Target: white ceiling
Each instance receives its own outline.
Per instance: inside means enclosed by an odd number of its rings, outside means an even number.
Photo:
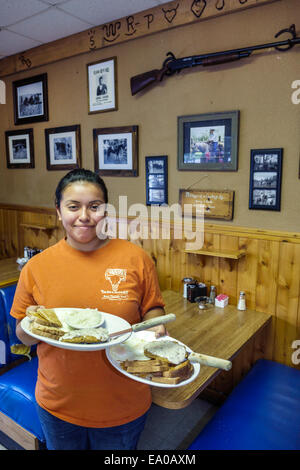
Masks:
[[[166,0],[0,0],[0,58],[21,52],[48,42],[86,30],[93,26],[98,26],[117,19],[166,3]]]

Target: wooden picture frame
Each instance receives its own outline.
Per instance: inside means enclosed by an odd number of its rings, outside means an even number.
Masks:
[[[101,112],[116,111],[118,108],[117,83],[117,57],[113,57],[107,59],[87,64],[87,80],[88,102],[88,114],[101,113]]]
[[[146,181],[146,205],[161,205],[168,204],[168,156],[146,156],[145,159]]]
[[[249,196],[249,209],[264,210],[280,211],[281,201],[281,188],[282,170],[283,148],[275,148],[273,149],[251,149],[250,173]]]
[[[28,129],[9,131],[5,131],[6,149],[7,168],[12,169],[22,169],[33,168],[35,167],[34,156],[34,147],[33,128]]]
[[[47,73],[42,74],[12,82],[13,90],[14,116],[15,125],[21,125],[38,122],[47,121],[49,120],[48,111],[48,96]]]
[[[134,177],[138,176],[138,126],[129,126],[110,128],[93,129],[94,155],[94,159],[95,171],[99,173],[102,176],[119,176]]]
[[[46,162],[47,166],[47,170],[51,171],[55,170],[70,170],[81,167],[81,146],[80,125],[71,125],[73,126],[68,126],[45,129]]]
[[[238,144],[239,122],[239,111],[227,111],[229,112],[213,113],[178,117],[178,170],[189,171],[237,171],[238,167]]]

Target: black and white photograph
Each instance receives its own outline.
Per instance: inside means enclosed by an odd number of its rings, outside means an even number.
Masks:
[[[280,149],[267,149],[251,150],[250,177],[249,209],[256,209],[280,211],[281,195],[282,160],[283,154],[283,149],[279,148]]]
[[[116,56],[112,58],[87,64],[88,95],[88,113],[90,114],[117,110],[117,61]]]
[[[119,165],[122,164],[127,165],[128,161],[128,138],[115,138],[113,139],[104,139],[103,141],[104,163],[105,164]]]
[[[138,130],[137,126],[126,126],[128,127],[113,128],[93,129],[94,152],[95,171],[104,176],[137,176],[138,172],[138,157],[137,152],[138,148],[137,144],[138,134]]]
[[[146,205],[160,205],[168,203],[168,165],[167,156],[145,156],[146,182]]]
[[[45,140],[46,148],[47,168],[49,170],[66,170],[80,167],[81,163],[80,125],[76,125],[74,126],[60,127],[49,129],[45,129]]]
[[[40,75],[13,82],[14,110],[15,125],[45,121],[49,120],[48,119],[47,74],[42,74]]]
[[[7,168],[17,169],[15,168],[34,168],[34,154],[33,133],[33,129],[25,129],[27,130],[7,131],[5,132],[6,138],[6,146]]]

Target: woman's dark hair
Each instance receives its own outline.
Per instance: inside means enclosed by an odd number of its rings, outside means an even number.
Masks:
[[[104,202],[107,203],[108,201],[108,192],[105,184],[102,178],[96,173],[90,170],[81,168],[72,170],[65,175],[59,182],[56,189],[55,194],[55,204],[59,209],[63,193],[67,186],[72,183],[79,182],[85,182],[95,184],[99,186],[103,193],[104,197]]]

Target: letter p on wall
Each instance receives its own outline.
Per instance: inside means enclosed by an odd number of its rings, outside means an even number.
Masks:
[[[6,104],[6,88],[5,81],[4,83],[1,79],[0,82],[0,104]]]

